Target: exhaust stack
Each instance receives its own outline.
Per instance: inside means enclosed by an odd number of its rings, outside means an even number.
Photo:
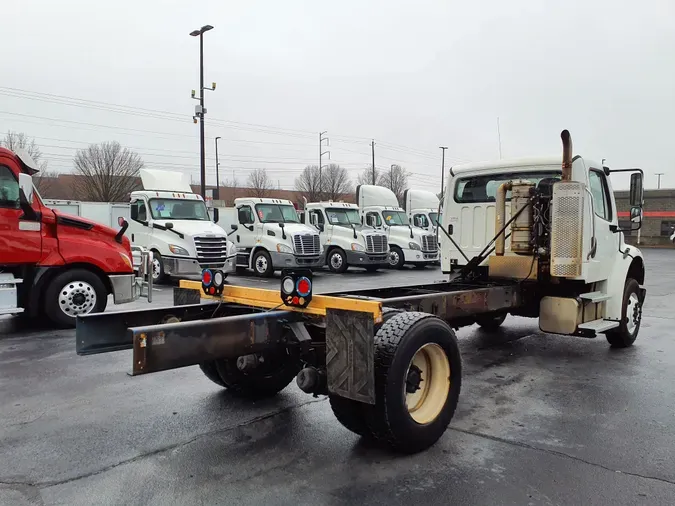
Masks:
[[[572,143],[571,136],[568,130],[564,130],[561,132],[561,136],[563,147],[562,172],[562,181],[571,181],[572,171],[573,146]]]

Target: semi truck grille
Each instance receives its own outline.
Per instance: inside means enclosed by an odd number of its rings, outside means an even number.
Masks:
[[[366,250],[368,253],[372,253],[376,254],[381,253],[386,253],[388,246],[386,236],[382,235],[366,235]]]
[[[199,236],[194,238],[198,261],[201,267],[219,266],[225,263],[227,255],[227,239],[224,237],[211,237]]]
[[[294,249],[296,254],[301,255],[319,255],[321,250],[320,239],[318,234],[306,234],[302,235],[297,235],[293,236]]]
[[[431,251],[435,252],[438,248],[437,239],[435,235],[426,235],[422,237],[422,250],[427,252]]]

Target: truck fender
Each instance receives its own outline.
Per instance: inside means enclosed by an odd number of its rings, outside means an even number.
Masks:
[[[607,281],[607,293],[612,295],[612,298],[607,301],[606,306],[605,318],[616,320],[620,320],[622,315],[622,309],[624,288],[627,278],[634,278],[642,288],[645,278],[645,270],[644,261],[641,253],[637,248],[627,245],[625,245],[615,263],[612,276]]]

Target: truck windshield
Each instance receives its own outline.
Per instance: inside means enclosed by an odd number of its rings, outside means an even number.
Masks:
[[[442,214],[441,214],[434,212],[430,212],[429,215],[429,217],[433,225],[438,225],[439,221],[442,220]]]
[[[541,181],[545,179],[554,179],[559,180],[561,177],[561,173],[556,171],[537,171],[539,172],[516,173],[508,172],[491,174],[483,176],[475,176],[458,179],[455,185],[455,202],[460,203],[470,203],[493,202],[495,201],[497,191],[500,185],[505,182],[519,180],[527,180],[533,182],[536,186]],[[506,199],[510,201],[511,193],[509,190],[506,195]]]
[[[299,223],[297,213],[294,207],[290,205],[266,204],[257,204],[255,207],[259,220],[263,223]]]
[[[401,211],[382,211],[383,218],[386,225],[391,226],[408,226],[409,222],[407,217],[405,213]]]
[[[358,210],[354,209],[334,208],[329,208],[325,210],[329,223],[333,225],[342,225],[346,226],[355,225],[360,225],[361,222]]]
[[[210,221],[204,201],[198,200],[172,199],[150,199],[149,204],[152,216],[155,219],[189,220],[206,221]]]

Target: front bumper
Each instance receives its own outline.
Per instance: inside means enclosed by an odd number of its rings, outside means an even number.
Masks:
[[[141,297],[143,282],[143,278],[138,277],[134,274],[125,274],[121,275],[110,275],[108,276],[111,283],[114,304],[120,304],[132,302]]]
[[[389,252],[379,254],[353,251],[346,251],[347,261],[348,265],[352,266],[367,265],[388,265]]]
[[[291,267],[318,268],[323,267],[325,260],[325,252],[317,256],[302,256],[289,253],[269,252],[273,265],[275,270]]]
[[[235,263],[235,256],[228,257],[224,264],[218,263],[208,264],[204,263],[200,264],[198,260],[193,258],[173,257],[163,256],[162,259],[165,274],[170,276],[193,275],[201,276],[202,270],[206,268],[220,269],[225,273],[230,273],[234,272],[236,268]]]
[[[404,249],[405,263],[426,264],[426,263],[431,264],[439,261],[439,255],[438,251],[432,252],[427,252],[418,250]]]

